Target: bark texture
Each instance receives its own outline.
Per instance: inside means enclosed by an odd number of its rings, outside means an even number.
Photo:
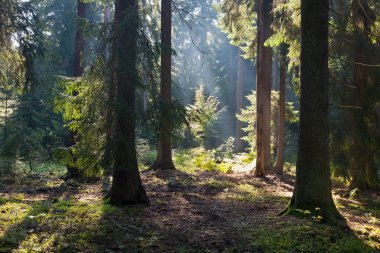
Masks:
[[[113,47],[114,70],[115,76],[114,82],[116,87],[115,126],[115,140],[113,170],[113,178],[110,196],[110,202],[114,205],[120,206],[143,203],[147,203],[148,199],[139,174],[136,151],[135,122],[135,114],[136,86],[138,82],[138,78],[136,66],[137,57],[136,53],[137,43],[138,15],[138,6],[136,0],[117,0],[115,4],[114,36]]]
[[[241,49],[238,49],[238,70],[237,91],[236,102],[237,100],[236,106],[237,104],[237,114],[241,114],[243,107],[244,103],[244,89],[245,91],[244,82],[244,60],[241,55],[242,53]],[[243,127],[243,123],[239,120],[236,120],[236,129],[235,146],[236,152],[243,152],[245,148],[244,143],[242,139],[244,135]]]
[[[286,85],[286,54],[285,49],[281,48],[280,71],[279,95],[278,108],[278,115],[277,138],[277,158],[275,168],[274,170],[275,174],[283,174],[284,170],[284,154],[285,132],[285,121],[286,103],[285,99]]]
[[[157,149],[158,154],[155,162],[151,167],[151,169],[158,170],[174,170],[175,168],[172,159],[172,142],[171,135],[172,131],[170,114],[172,93],[171,86],[172,79],[171,72],[172,63],[171,62],[171,51],[172,19],[171,0],[161,0],[161,72],[161,92],[160,96],[161,100],[160,109],[160,124],[158,148]]]
[[[272,75],[272,58],[273,52],[272,48],[264,46],[264,44],[268,38],[272,36],[271,26],[272,22],[271,12],[272,6],[272,0],[258,0],[258,19],[257,38],[258,42],[257,47],[257,87],[256,91],[257,97],[257,132],[256,136],[257,140],[256,147],[257,156],[256,165],[256,170],[255,175],[259,177],[265,176],[266,172],[271,170],[271,156],[270,151],[271,147],[270,136],[271,112],[271,97]]]
[[[329,124],[328,120],[329,102],[328,96],[329,92],[328,47],[328,26],[329,4],[329,0],[314,1],[302,0],[301,5],[301,61],[300,114],[298,153],[296,176],[296,181],[292,200],[287,211],[305,210],[322,217],[326,221],[332,223],[342,219],[336,208],[332,197],[330,177],[329,154]]]
[[[83,0],[78,0],[77,5],[77,21],[75,45],[74,66],[74,77],[79,77],[83,75],[84,69],[83,61],[84,51],[84,41],[83,26],[83,22],[86,17],[86,12],[87,6],[88,5],[81,1]]]

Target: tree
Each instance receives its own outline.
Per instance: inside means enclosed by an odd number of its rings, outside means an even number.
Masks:
[[[84,60],[84,31],[83,22],[86,17],[86,14],[87,4],[82,1],[84,0],[78,0],[77,5],[77,21],[76,32],[75,45],[74,66],[74,77],[79,77],[83,75],[84,69],[83,58]]]
[[[255,175],[259,177],[265,176],[265,173],[271,170],[270,139],[271,113],[271,97],[272,75],[272,58],[273,52],[272,48],[265,46],[265,43],[272,34],[271,26],[272,22],[271,14],[272,2],[271,0],[258,0],[258,15],[257,38],[257,87],[256,91],[257,99],[257,120],[256,149],[257,155]]]
[[[84,38],[83,21],[86,17],[86,3],[82,2],[82,0],[77,0],[77,14],[76,31],[74,51],[74,68],[73,77],[82,77],[84,70],[83,60],[84,50]],[[73,151],[71,151],[72,163],[67,166],[67,177],[77,178],[83,176],[78,167],[74,165],[77,158]],[[69,146],[71,147],[75,146],[76,140],[75,142],[76,134],[71,129],[69,140]],[[73,94],[74,97],[78,94]]]
[[[136,138],[135,129],[136,121],[135,117],[136,87],[138,83],[138,78],[136,66],[137,62],[137,41],[139,21],[138,14],[138,6],[136,0],[117,0],[115,4],[114,30],[113,45],[113,61],[114,80],[116,89],[115,102],[115,128],[114,132],[115,136],[115,143],[113,159],[113,178],[110,196],[110,200],[111,204],[119,206],[142,203],[147,203],[148,199],[140,177],[137,160],[136,149]]]
[[[352,93],[352,105],[361,109],[352,109],[349,111],[350,133],[352,137],[351,154],[351,169],[352,177],[351,188],[372,189],[379,187],[379,183],[374,158],[375,150],[371,136],[370,124],[366,123],[371,117],[371,115],[375,115],[375,109],[371,103],[371,99],[368,94],[371,86],[373,86],[373,74],[371,68],[359,63],[371,63],[371,59],[373,55],[371,51],[371,39],[368,34],[371,33],[371,26],[376,20],[376,16],[369,7],[368,0],[354,0],[352,4],[352,15],[354,24],[362,30],[355,29],[353,36],[354,37],[353,48],[353,72],[352,85],[356,88]]]
[[[174,170],[175,168],[172,159],[172,144],[171,135],[172,129],[170,115],[172,95],[171,86],[172,79],[171,70],[172,65],[171,60],[172,51],[171,47],[172,21],[172,4],[171,0],[162,0],[161,3],[161,78],[160,111],[160,116],[159,139],[157,150],[157,155],[155,163],[151,167],[151,169],[158,170]]]
[[[195,138],[201,145],[204,149],[210,148],[210,144],[217,134],[215,130],[215,125],[219,118],[221,113],[225,111],[225,108],[220,108],[220,102],[217,97],[212,95],[206,96],[203,84],[201,84],[195,91],[194,103],[186,107],[187,112],[187,116],[191,132]]]
[[[339,28],[331,30],[330,48],[332,57],[330,61],[330,76],[333,84],[330,89],[332,102],[335,106],[331,112],[331,141],[332,165],[334,176],[339,176],[349,181],[351,190],[358,188],[362,190],[379,188],[378,163],[377,152],[380,146],[380,134],[378,126],[378,117],[376,113],[376,105],[380,100],[380,96],[378,83],[380,78],[377,66],[379,53],[379,37],[376,36],[379,26],[377,22],[379,10],[375,1],[361,0],[355,1],[333,1],[331,21]],[[349,42],[342,44],[342,40]]]
[[[241,55],[241,50],[239,47],[238,52],[238,71],[236,100],[237,100],[237,106],[236,108],[237,114],[241,114],[242,108],[243,108],[244,90],[244,82],[243,78],[244,74],[244,60]],[[242,140],[243,134],[243,125],[241,121],[237,119],[236,124],[237,122],[236,129],[235,146],[236,152],[242,152],[244,149],[244,141]]]
[[[321,217],[328,222],[334,223],[343,218],[336,209],[332,196],[330,177],[329,150],[329,122],[328,118],[329,102],[328,94],[329,90],[328,47],[329,1],[327,0],[316,1],[302,0],[301,5],[301,66],[300,109],[299,140],[295,187],[292,199],[285,213],[291,213],[297,210],[307,210],[314,214]]]
[[[284,153],[285,131],[285,123],[286,103],[285,99],[286,81],[286,51],[284,43],[280,49],[280,53],[281,57],[280,62],[280,78],[279,91],[278,110],[277,143],[277,157],[276,164],[274,170],[275,174],[283,174],[284,158]]]

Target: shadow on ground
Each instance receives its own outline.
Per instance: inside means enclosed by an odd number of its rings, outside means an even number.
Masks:
[[[250,175],[231,175],[208,171],[189,174],[179,171],[165,171],[155,172],[149,171],[143,173],[143,179],[151,202],[150,206],[139,206],[119,209],[107,205],[103,199],[108,183],[80,184],[69,182],[43,180],[45,186],[39,185],[32,189],[6,187],[0,193],[0,252],[171,252],[376,252],[376,240],[355,232],[327,226],[312,221],[277,215],[286,205],[290,198],[294,178],[288,175],[258,179]],[[348,207],[346,216],[354,209]]]

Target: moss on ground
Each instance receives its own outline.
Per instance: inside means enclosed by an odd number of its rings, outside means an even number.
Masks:
[[[266,253],[299,252],[363,253],[380,251],[380,197],[375,194],[356,200],[335,196],[338,208],[347,219],[352,231],[345,230],[321,224],[308,219],[275,215],[286,206],[292,190],[281,185],[289,186],[289,174],[283,178],[256,179],[247,175],[228,175],[219,170],[209,170],[207,166],[191,164],[200,154],[186,152],[175,157],[179,171],[160,174],[146,171],[143,177],[151,200],[150,206],[145,206],[119,209],[109,206],[103,199],[103,182],[88,184],[64,182],[58,178],[59,174],[49,173],[42,175],[27,176],[18,179],[18,184],[6,187],[7,191],[0,191],[0,252],[199,252],[262,252]]]

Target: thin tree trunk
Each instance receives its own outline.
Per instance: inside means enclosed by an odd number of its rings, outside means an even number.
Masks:
[[[238,52],[238,65],[237,90],[236,88],[237,94],[236,98],[237,102],[236,104],[237,106],[237,114],[241,114],[243,108],[244,94],[244,60],[241,55],[242,51],[239,47]],[[244,142],[242,139],[244,135],[243,128],[243,124],[240,120],[236,120],[236,138],[235,142],[236,144],[235,146],[236,152],[243,152],[245,147],[244,146]]]
[[[106,134],[105,138],[106,142],[104,155],[102,161],[102,167],[104,167],[104,174],[109,176],[112,172],[113,152],[114,145],[113,141],[115,124],[114,119],[114,113],[115,91],[115,76],[114,78],[115,73],[111,73],[109,77],[107,92],[106,118]],[[112,21],[111,18],[112,18],[111,1],[107,0],[104,12],[104,23],[108,24]],[[106,44],[105,49],[104,47],[105,53],[105,60],[107,61],[111,60],[112,69],[115,69],[115,61],[114,54],[111,55],[112,49]]]
[[[5,110],[4,127],[4,143],[6,140],[8,135],[7,132],[8,115],[8,92],[9,91],[5,90]]]
[[[116,93],[116,102],[118,106],[115,107],[115,141],[113,171],[113,178],[110,196],[110,201],[112,205],[122,206],[132,204],[147,203],[148,199],[140,177],[137,160],[136,147],[135,125],[136,123],[135,116],[136,86],[138,82],[138,76],[136,67],[137,57],[137,52],[138,6],[136,0],[117,0],[115,4],[114,36],[113,47],[113,58],[115,61],[114,66]]]
[[[161,0],[161,50],[161,85],[160,124],[158,150],[157,158],[155,162],[151,167],[151,169],[158,170],[174,170],[175,168],[172,159],[172,142],[171,138],[172,130],[170,114],[171,106],[171,95],[172,97],[171,84],[172,79],[171,76],[171,48],[172,20],[171,0]]]
[[[86,14],[87,4],[84,3],[83,0],[78,0],[77,5],[77,21],[75,45],[74,66],[74,77],[79,77],[83,75],[84,69],[83,63],[84,53],[84,43],[83,26],[83,22],[86,17]]]
[[[84,72],[83,60],[84,52],[84,44],[83,25],[83,21],[86,17],[86,11],[87,5],[81,0],[77,0],[77,11],[76,32],[75,43],[74,66],[74,70],[73,77],[81,77]],[[77,158],[75,154],[71,152],[72,161],[74,164],[67,165],[67,178],[78,178],[83,176],[83,174],[75,164]],[[71,147],[75,146],[76,140],[75,142],[76,133],[70,130],[69,142],[69,146]],[[72,96],[76,96],[78,95],[75,91]]]
[[[274,134],[273,135],[274,137],[272,151],[273,157],[277,157],[277,153],[278,141],[279,141],[278,136],[279,113],[279,109],[278,104],[279,104],[278,102],[274,109],[273,107],[272,109],[273,121],[273,130]],[[273,56],[273,81],[272,85],[273,89],[279,91],[280,79],[280,63],[279,54],[277,51]]]
[[[313,216],[321,216],[326,221],[330,223],[335,223],[339,220],[343,219],[337,210],[332,197],[330,177],[329,148],[329,122],[328,118],[329,110],[329,101],[328,97],[329,91],[328,48],[328,34],[329,0],[323,0],[317,1],[301,0],[301,57],[300,114],[298,155],[296,173],[296,179],[293,197],[289,206],[287,212],[297,212],[297,210],[307,210],[311,212]]]
[[[272,20],[271,16],[272,0],[258,0],[258,19],[257,38],[258,42],[257,47],[257,87],[256,91],[257,97],[257,132],[256,136],[257,140],[256,147],[257,156],[256,165],[256,170],[255,175],[259,177],[265,176],[266,172],[271,170],[271,156],[270,151],[271,147],[270,136],[271,110],[271,97],[272,75],[272,58],[273,52],[272,48],[264,46],[265,41],[273,34],[271,28]]]
[[[278,128],[278,134],[277,141],[278,139],[277,148],[277,158],[275,168],[275,174],[283,174],[284,170],[284,154],[285,132],[285,117],[286,103],[285,99],[286,83],[286,55],[285,51],[282,47],[285,47],[282,45],[280,51],[281,51],[280,68],[280,79],[278,109],[279,107]]]

